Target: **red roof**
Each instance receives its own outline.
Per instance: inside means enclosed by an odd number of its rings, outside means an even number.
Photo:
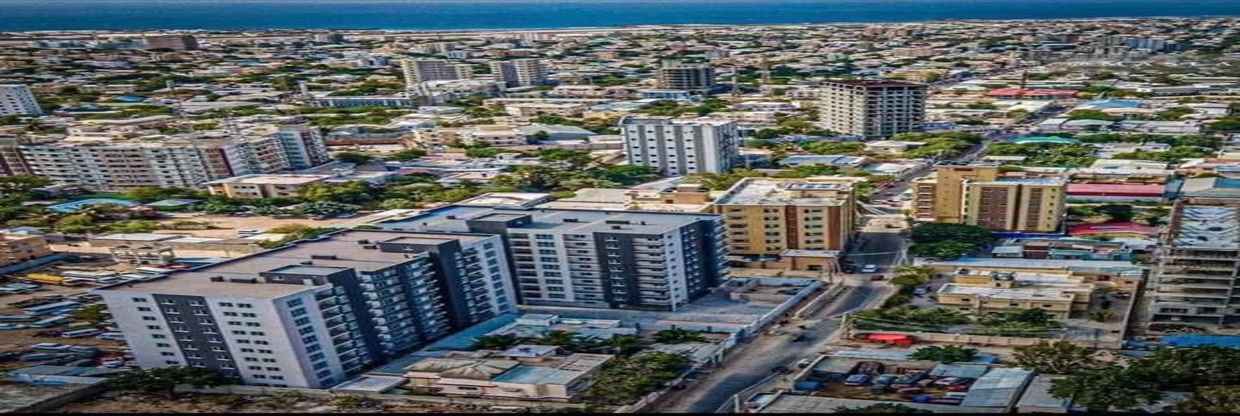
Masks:
[[[1035,96],[1044,96],[1071,97],[1075,96],[1077,92],[1073,90],[1051,89],[1032,89],[1010,88],[1002,88],[993,90],[988,93],[989,96],[1014,97]]]
[[[1067,195],[1119,196],[1148,197],[1161,197],[1164,191],[1164,185],[1160,184],[1105,184],[1076,183],[1067,185]]]
[[[1122,223],[1086,224],[1077,225],[1069,227],[1068,235],[1084,235],[1111,234],[1115,233],[1153,235],[1157,234],[1157,229],[1154,227],[1128,222]]]

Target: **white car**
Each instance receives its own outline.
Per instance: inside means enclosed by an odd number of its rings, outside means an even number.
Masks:
[[[877,265],[873,264],[866,264],[860,269],[861,273],[876,273],[879,271],[879,267]]]

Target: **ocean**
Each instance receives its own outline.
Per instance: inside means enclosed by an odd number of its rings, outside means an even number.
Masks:
[[[480,29],[522,29],[625,26],[655,24],[777,24],[871,22],[911,22],[957,19],[1070,19],[1171,16],[1187,17],[1240,15],[1240,0],[791,0],[339,0],[0,0],[0,31],[67,30],[111,29],[116,30],[165,29],[194,29],[223,30],[295,28],[314,29],[397,29],[438,30]]]

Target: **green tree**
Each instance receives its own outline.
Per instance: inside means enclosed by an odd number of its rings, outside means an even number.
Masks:
[[[114,390],[125,391],[136,391],[162,395],[169,400],[177,399],[175,388],[179,385],[189,385],[199,388],[213,387],[237,382],[232,378],[226,377],[211,369],[188,367],[164,367],[128,371],[107,379],[107,386]]]
[[[910,355],[910,358],[918,360],[936,361],[945,363],[962,362],[968,362],[976,358],[977,350],[972,348],[968,348],[957,346],[949,345],[947,346],[931,346],[919,348]]]
[[[0,176],[0,194],[24,194],[38,188],[50,185],[52,182],[48,179],[36,176],[19,175],[17,176]]]
[[[372,156],[364,153],[352,152],[340,152],[333,157],[338,161],[360,165],[367,163],[373,159]]]
[[[1088,348],[1079,346],[1067,341],[1057,341],[1053,342],[1041,342],[1036,345],[1015,347],[1014,360],[1020,367],[1046,374],[1062,374],[1067,375],[1096,368],[1101,364],[1093,357],[1094,351]]]
[[[85,321],[94,324],[99,324],[108,319],[110,315],[108,314],[106,305],[102,304],[92,304],[83,307],[73,312],[71,316],[74,320]]]
[[[1154,403],[1163,396],[1160,392],[1133,378],[1122,367],[1113,366],[1080,371],[1066,378],[1054,380],[1050,392],[1055,397],[1069,399],[1075,404],[1082,406],[1093,412],[1120,411],[1132,410],[1142,405]]]
[[[687,330],[679,328],[657,331],[654,336],[656,342],[666,344],[675,344],[695,342],[706,342],[705,338],[700,332]]]
[[[1240,387],[1234,386],[1211,386],[1198,388],[1189,399],[1176,404],[1174,410],[1179,413],[1194,414],[1235,414],[1240,413]]]
[[[387,160],[400,161],[405,161],[417,159],[426,156],[427,152],[421,149],[406,149],[394,153],[386,157]]]

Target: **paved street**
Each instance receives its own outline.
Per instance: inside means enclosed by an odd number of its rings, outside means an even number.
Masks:
[[[772,373],[772,369],[779,366],[795,368],[796,362],[824,349],[830,339],[839,328],[840,322],[838,318],[840,314],[865,307],[875,303],[891,290],[886,286],[856,276],[844,279],[845,289],[834,301],[808,319],[793,322],[781,329],[790,332],[782,335],[770,335],[764,334],[733,351],[722,367],[692,383],[686,390],[671,395],[671,399],[660,404],[654,411],[665,412],[713,412],[731,399],[733,395],[757,383]],[[799,335],[804,335],[807,339],[800,342],[792,342]],[[803,325],[808,329],[800,330],[797,325]]]

